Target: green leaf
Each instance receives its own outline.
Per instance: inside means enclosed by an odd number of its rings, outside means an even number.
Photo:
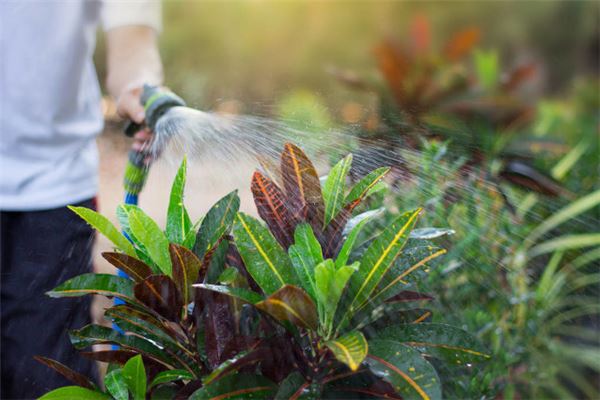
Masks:
[[[184,191],[186,178],[187,160],[184,156],[184,158],[173,182],[171,190],[167,216],[166,231],[166,235],[169,241],[182,245],[192,224],[188,214],[184,206]]]
[[[168,250],[169,242],[165,235],[156,223],[140,209],[132,209],[129,213],[129,226],[133,234],[144,246],[152,260],[160,269],[166,275],[171,276],[171,270],[172,268]]]
[[[492,90],[499,84],[499,71],[498,54],[495,50],[488,51],[475,50],[474,55],[475,68],[478,81],[483,88],[487,90]]]
[[[235,374],[226,376],[199,389],[190,396],[189,400],[215,400],[238,399],[256,399],[271,398],[276,390],[276,386],[269,380],[261,376],[245,374]]]
[[[137,355],[128,360],[122,369],[122,374],[126,384],[133,396],[134,400],[144,400],[146,396],[147,381],[146,374],[141,355]]]
[[[301,289],[297,287],[289,285],[285,285],[267,298],[254,305],[259,309],[269,314],[278,320],[283,321],[288,321],[296,325],[309,329],[316,330],[318,325],[316,306],[310,297]]]
[[[342,266],[337,268],[332,259],[328,259],[319,264],[315,269],[316,290],[319,307],[319,314],[322,327],[325,329],[322,333],[328,337],[331,331],[334,317],[343,291],[352,274],[358,269],[358,263],[351,266]]]
[[[348,366],[352,371],[356,371],[365,358],[368,352],[368,344],[363,334],[358,331],[352,331],[343,336],[336,339],[325,342],[325,346],[329,348],[337,359]]]
[[[136,253],[135,248],[127,238],[117,230],[117,228],[104,216],[90,209],[83,207],[68,206],[68,208],[74,212],[87,222],[90,225],[101,233],[107,238],[119,249],[123,251],[130,256],[135,257]]]
[[[361,179],[358,183],[356,183],[347,196],[344,202],[345,204],[349,204],[357,201],[361,201],[374,186],[390,171],[390,167],[382,167],[374,170]]]
[[[330,171],[325,181],[323,188],[323,198],[325,205],[325,213],[324,226],[326,226],[338,213],[342,209],[344,202],[346,178],[352,163],[352,154],[350,154],[338,162]]]
[[[299,286],[299,280],[292,266],[290,259],[285,251],[276,240],[267,228],[265,227],[257,220],[244,213],[238,213],[233,230],[235,242],[237,248],[249,273],[266,294],[272,294],[284,285],[289,284]]]
[[[149,388],[155,387],[155,386],[169,382],[180,380],[191,380],[195,378],[189,371],[178,369],[174,369],[176,370],[171,370],[163,371],[157,374],[152,381]]]
[[[355,243],[361,231],[367,223],[376,217],[382,214],[383,208],[372,210],[360,214],[350,220],[344,229],[349,231],[341,249],[336,258],[335,263],[337,267],[343,266],[347,264]]]
[[[220,293],[236,298],[245,302],[253,305],[260,302],[264,300],[260,295],[250,290],[241,288],[235,288],[227,286],[216,285],[208,284],[195,284],[194,287],[198,288],[212,291]]]
[[[367,249],[361,260],[360,269],[352,276],[351,285],[354,294],[354,298],[351,303],[349,312],[351,312],[359,307],[367,301],[372,293],[378,285],[384,275],[390,268],[400,254],[403,247],[406,242],[419,214],[422,209],[419,209],[403,214],[394,220],[372,243]]]
[[[600,233],[590,233],[588,234],[567,234],[544,242],[532,248],[528,255],[533,258],[540,255],[557,251],[563,251],[600,245]]]
[[[448,325],[432,323],[420,323],[418,324],[401,324],[391,325],[379,330],[376,334],[377,339],[382,339],[393,340],[414,347],[427,354],[447,361],[454,364],[463,364],[485,360],[490,358],[479,342],[464,330]]]
[[[277,392],[273,400],[287,400],[291,398],[306,382],[306,381],[300,372],[294,371],[287,376],[284,380],[279,383],[279,387]]]
[[[45,394],[38,399],[41,400],[71,400],[75,399],[80,400],[111,400],[111,397],[108,395],[99,391],[92,390],[77,386],[66,386],[54,390]]]
[[[314,267],[323,261],[322,249],[310,225],[304,223],[297,226],[294,235],[295,243],[288,250],[289,256],[302,285],[303,289],[316,301],[316,291],[314,279]]]
[[[398,342],[389,340],[369,340],[369,353],[365,361],[373,373],[391,384],[394,389],[405,400],[420,399],[424,400],[435,399],[441,399],[441,391],[440,380],[434,368],[423,358],[419,352]]]
[[[200,271],[203,268],[202,263],[192,251],[182,246],[175,244],[169,244],[169,252],[171,259],[173,279],[178,289],[182,295],[184,305],[189,304],[191,300],[190,289],[191,285],[195,283],[198,279]]]
[[[75,277],[64,282],[60,285],[52,290],[46,293],[48,296],[57,298],[64,297],[76,297],[91,294],[97,294],[110,297],[116,297],[130,303],[136,303],[133,293],[134,282],[128,279],[109,274],[103,274],[89,273]]]
[[[129,400],[129,395],[127,385],[123,376],[122,369],[118,368],[111,371],[105,376],[104,381],[105,386],[107,391],[113,396],[115,400]]]
[[[428,240],[437,238],[448,235],[452,235],[456,232],[454,230],[446,228],[436,228],[430,227],[432,228],[425,228],[415,229],[411,231],[410,237],[411,239]]]
[[[221,199],[208,211],[201,224],[198,232],[196,242],[194,248],[194,253],[201,259],[214,247],[222,236],[230,231],[233,222],[240,205],[240,200],[237,191],[233,191]]]

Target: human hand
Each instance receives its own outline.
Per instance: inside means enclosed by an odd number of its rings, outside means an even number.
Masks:
[[[130,120],[138,124],[142,124],[145,119],[145,112],[140,100],[140,97],[142,93],[142,87],[131,87],[123,90],[117,100],[117,112],[120,117]],[[133,137],[134,141],[132,145],[132,150],[139,152],[147,149],[152,138],[152,131],[146,127],[135,133]]]

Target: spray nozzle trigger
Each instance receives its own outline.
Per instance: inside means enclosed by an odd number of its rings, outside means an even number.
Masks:
[[[145,114],[145,124],[140,124],[130,121],[126,126],[124,131],[127,136],[131,137],[145,126],[149,127],[153,132],[157,122],[170,108],[177,106],[185,106],[185,101],[169,90],[159,87],[145,84],[140,99],[141,104],[144,106]]]

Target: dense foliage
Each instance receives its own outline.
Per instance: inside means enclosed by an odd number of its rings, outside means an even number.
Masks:
[[[262,222],[239,211],[239,198],[234,191],[217,202],[197,225],[193,225],[183,204],[186,165],[184,161],[173,183],[165,231],[137,207],[124,205],[118,209],[123,235],[103,216],[85,208],[72,209],[112,241],[118,251],[102,254],[110,262],[130,278],[101,274],[87,274],[71,279],[48,293],[55,298],[96,294],[118,298],[124,303],[106,309],[105,316],[116,324],[111,328],[93,324],[69,333],[73,345],[82,350],[96,344],[114,344],[114,349],[83,352],[86,357],[111,363],[104,393],[93,382],[53,360],[39,359],[77,384],[47,393],[44,398],[188,398],[377,398],[430,399],[441,398],[441,378],[433,364],[448,368],[489,359],[482,347],[462,329],[431,321],[432,312],[424,307],[434,298],[418,290],[418,280],[445,251],[433,245],[428,239],[444,236],[449,230],[430,228],[414,229],[421,208],[395,216],[371,240],[357,242],[362,230],[383,211],[374,209],[353,216],[353,212],[368,197],[379,190],[388,168],[375,169],[347,190],[346,183],[352,160],[351,154],[335,165],[322,184],[312,163],[298,147],[287,143],[281,156],[281,168],[270,177],[257,171],[252,178],[252,193]]]

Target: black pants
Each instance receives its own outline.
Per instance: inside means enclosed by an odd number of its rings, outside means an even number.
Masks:
[[[82,327],[90,323],[90,297],[52,299],[44,294],[68,279],[92,270],[91,255],[93,240],[93,231],[83,220],[65,207],[56,209],[28,212],[0,212],[1,229],[0,233],[1,249],[0,302],[1,326],[0,368],[1,372],[0,399],[30,399],[38,397],[51,389],[72,384],[57,373],[33,359],[36,354],[54,359],[93,379],[97,376],[94,362],[84,359],[73,349],[68,337],[68,330]],[[79,205],[94,207],[94,201],[90,200]]]

